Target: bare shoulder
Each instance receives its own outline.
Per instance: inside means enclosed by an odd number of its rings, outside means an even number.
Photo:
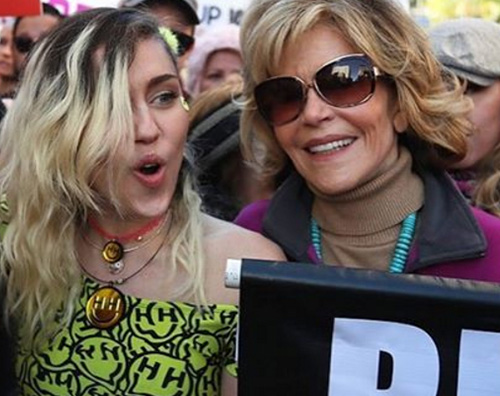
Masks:
[[[250,258],[281,261],[286,259],[284,254],[278,245],[257,233],[245,229],[239,226],[205,215],[203,219],[204,233],[204,251],[205,251],[207,275],[206,280],[207,300],[212,303],[238,304],[239,297],[238,290],[225,288],[224,282],[227,259],[233,259]]]
[[[285,260],[284,254],[280,247],[272,241],[257,233],[243,228],[237,225],[208,216],[205,216],[205,241],[210,245],[209,250],[215,250],[220,254],[225,254],[229,258],[257,258],[275,260]]]

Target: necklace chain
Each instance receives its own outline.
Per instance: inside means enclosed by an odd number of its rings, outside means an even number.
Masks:
[[[415,212],[410,214],[403,220],[400,231],[391,262],[389,266],[389,272],[394,273],[403,273],[409,253],[411,244],[412,243],[415,231],[417,217],[417,213]],[[321,232],[318,223],[313,217],[311,220],[310,230],[312,243],[316,254],[320,261],[323,261],[322,251]]]
[[[85,269],[83,265],[79,259],[77,260],[80,267],[85,274],[91,278],[101,283],[107,284],[112,286],[121,285],[137,275],[142,271],[150,264],[151,264],[158,254],[164,245],[169,235],[172,224],[172,220],[170,220],[168,228],[162,241],[159,246],[150,258],[142,265],[135,271],[131,274],[124,278],[120,278],[113,280],[114,279],[107,280],[99,278],[93,275],[86,269]]]

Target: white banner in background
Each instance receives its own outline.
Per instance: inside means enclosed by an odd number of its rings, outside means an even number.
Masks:
[[[238,0],[234,1],[222,0],[198,0],[199,7],[198,9],[198,13],[202,25],[210,26],[234,23],[233,24],[240,25],[243,14],[252,0]]]

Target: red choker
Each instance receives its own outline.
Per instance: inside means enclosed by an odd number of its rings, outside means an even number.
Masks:
[[[91,217],[88,218],[88,223],[93,230],[101,236],[106,239],[120,242],[121,243],[125,243],[133,241],[141,241],[144,235],[155,228],[165,219],[164,214],[152,220],[147,224],[136,231],[123,235],[116,235],[110,234],[100,227],[98,223],[95,218]]]

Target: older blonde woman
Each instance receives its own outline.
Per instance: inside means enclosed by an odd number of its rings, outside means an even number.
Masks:
[[[466,115],[470,107],[457,81],[451,90],[443,79],[439,62],[435,59],[425,34],[399,5],[391,0],[256,0],[246,11],[241,33],[245,72],[246,105],[242,115],[242,139],[251,158],[268,174],[278,174],[288,163],[295,169],[271,200],[259,202],[248,207],[238,216],[237,223],[260,231],[280,245],[291,260],[394,272],[413,272],[463,278],[500,281],[500,220],[480,210],[470,208],[442,169],[447,164],[464,156],[469,125]],[[261,161],[251,153],[254,138],[267,147],[267,154]]]
[[[133,9],[96,9],[70,17],[44,39],[30,57],[18,97],[5,120],[1,136],[0,192],[8,199],[9,223],[3,240],[0,270],[6,289],[6,309],[19,326],[16,372],[23,395],[73,395],[94,394],[203,395],[235,394],[236,382],[226,369],[233,367],[238,295],[223,286],[226,258],[249,257],[284,258],[277,246],[258,235],[200,213],[198,196],[193,192],[184,159],[184,146],[190,122],[175,59],[153,18]]]

